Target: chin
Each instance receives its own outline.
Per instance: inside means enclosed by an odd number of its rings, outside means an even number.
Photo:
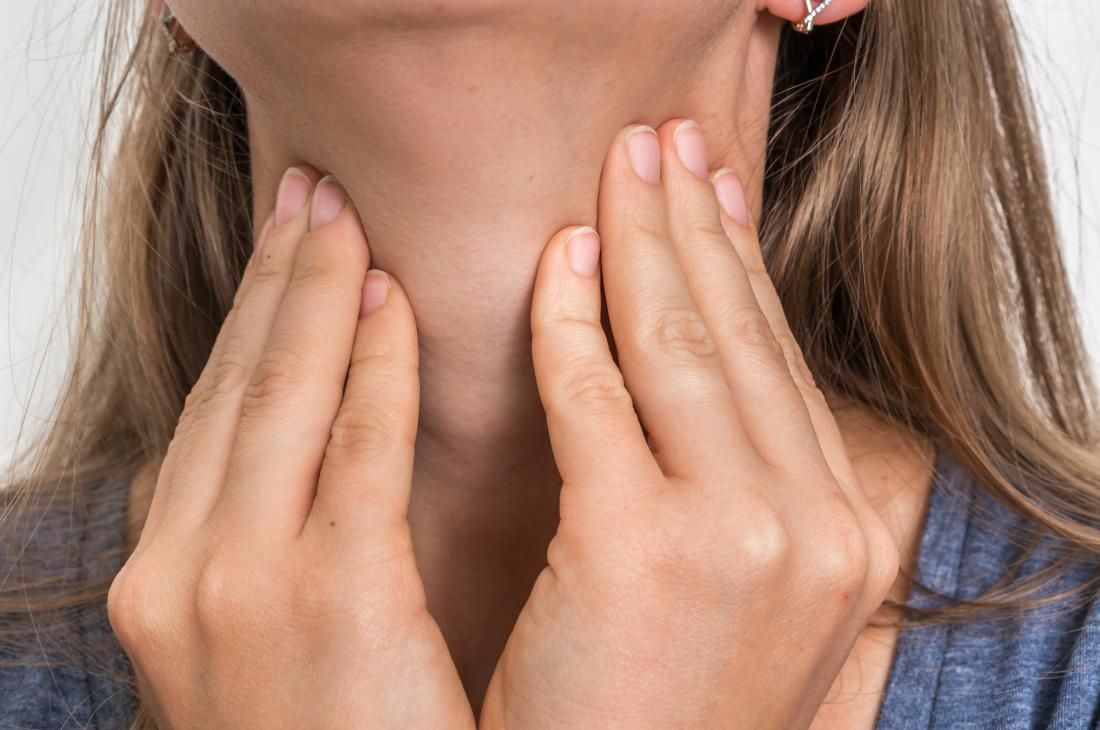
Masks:
[[[258,24],[296,28],[303,32],[322,31],[329,33],[359,32],[381,27],[414,29],[483,23],[537,13],[542,16],[561,8],[559,4],[543,0],[266,0],[262,4],[246,0],[175,0],[181,6],[194,6],[211,15],[234,16],[251,19]]]
[[[729,13],[720,9],[717,0],[647,0],[640,5],[634,0],[584,0],[572,2],[557,0],[261,0],[170,0],[173,10],[204,48],[210,47],[210,41],[225,42],[231,39],[247,44],[250,36],[276,36],[288,43],[339,39],[376,30],[413,31],[426,28],[443,29],[450,27],[507,25],[514,29],[553,33],[555,28],[577,32],[593,32],[596,28],[614,34],[616,28],[663,28],[670,22],[713,24]],[[728,7],[737,6],[746,0],[739,0]]]

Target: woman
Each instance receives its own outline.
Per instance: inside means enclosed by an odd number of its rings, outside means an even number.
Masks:
[[[109,4],[108,57],[134,45],[121,67],[108,66],[91,209],[81,348],[59,418],[6,496],[3,701],[5,720],[19,726],[256,727],[1092,727],[1100,716],[1100,615],[1096,598],[1100,469],[1093,390],[1059,254],[1032,117],[1006,3],[878,0],[703,2],[270,2],[175,0],[162,25],[161,8],[120,0]]]

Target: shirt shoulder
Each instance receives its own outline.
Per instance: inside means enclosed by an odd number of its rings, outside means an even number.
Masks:
[[[0,725],[30,729],[127,728],[135,711],[128,661],[110,626],[105,605],[105,589],[123,561],[125,510],[127,498],[126,482],[113,481],[90,486],[77,500],[45,499],[45,506],[4,522],[0,543],[0,556],[6,572],[20,581],[64,587],[65,593],[77,588],[99,589],[99,598],[61,609],[38,608],[29,612],[20,596],[36,595],[6,586],[0,592]],[[0,495],[7,506],[9,495]]]
[[[1065,551],[1066,543],[1036,530],[1034,524],[984,489],[946,452],[939,454],[917,560],[916,577],[931,591],[914,590],[908,604],[925,609],[973,599],[1004,581],[1051,578],[1037,594],[1049,600],[1045,606],[988,620],[911,628],[900,633],[877,728],[1094,728],[1100,720],[1100,565],[1094,557],[1080,556],[1067,571],[1056,571],[1054,566]]]

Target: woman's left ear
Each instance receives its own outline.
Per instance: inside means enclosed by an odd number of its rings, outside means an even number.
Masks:
[[[815,16],[813,21],[814,25],[823,25],[845,19],[862,11],[867,5],[870,0],[833,0]],[[763,0],[764,9],[774,16],[796,23],[804,20],[811,11],[807,9],[807,0]],[[809,0],[809,5],[813,10],[823,4],[822,0]]]

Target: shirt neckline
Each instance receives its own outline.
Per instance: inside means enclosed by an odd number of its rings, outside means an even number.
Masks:
[[[938,593],[950,597],[956,596],[967,534],[970,522],[968,518],[974,495],[972,478],[947,449],[937,444],[929,492],[913,574],[921,582]],[[880,729],[900,727],[913,728],[930,728],[941,672],[952,627],[948,623],[902,629],[898,634],[894,654],[874,727]],[[921,608],[932,608],[943,604],[943,598],[912,587],[905,605]]]

